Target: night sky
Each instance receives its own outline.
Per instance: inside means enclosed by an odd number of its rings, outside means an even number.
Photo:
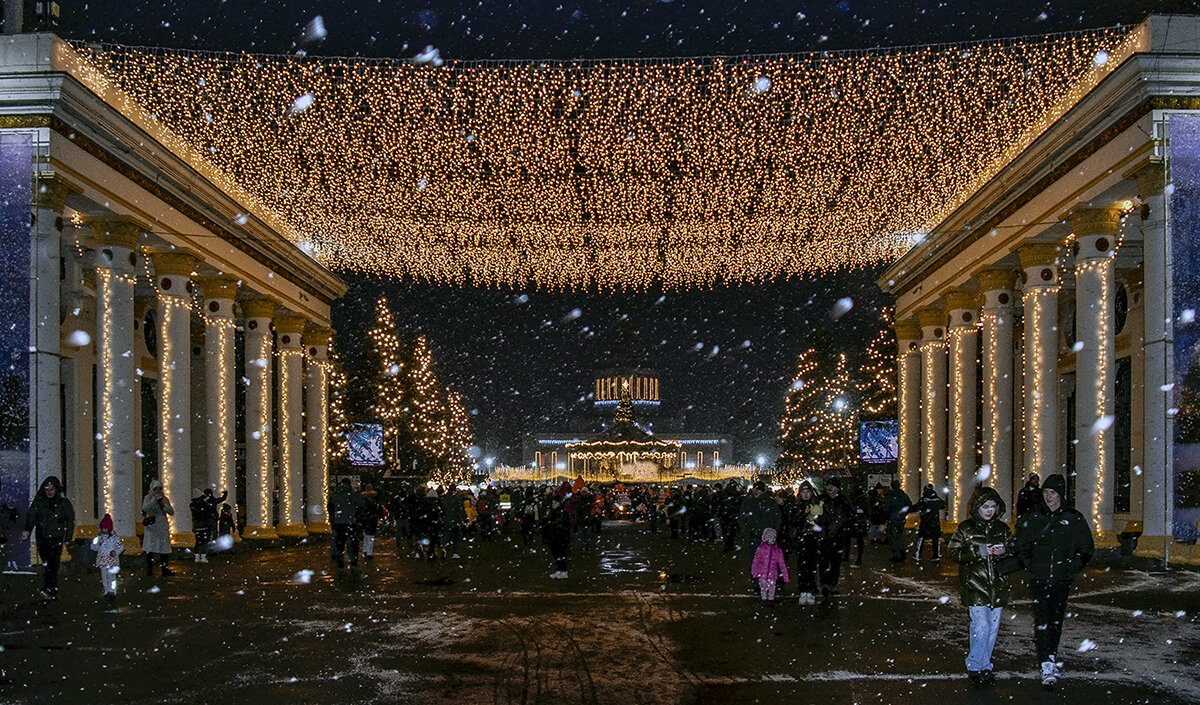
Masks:
[[[848,349],[865,347],[877,329],[880,309],[888,302],[873,283],[874,272],[857,272],[814,281],[802,279],[712,291],[610,295],[460,289],[389,280],[350,279],[351,291],[333,310],[340,348],[353,360],[379,294],[388,295],[401,324],[428,336],[444,380],[464,395],[482,451],[504,462],[519,463],[520,436],[531,431],[552,431],[584,406],[594,368],[606,357],[616,326],[631,320],[650,364],[661,371],[665,412],[683,419],[687,431],[732,433],[743,439],[737,460],[748,461],[760,452],[770,452],[796,356],[816,327],[826,329],[832,342]],[[261,0],[91,1],[64,0],[60,33],[69,38],[177,48],[348,56],[409,57],[433,45],[447,61],[508,58],[553,59],[767,53],[934,43],[1053,32],[1139,21],[1148,10],[1198,12],[1197,0],[1111,2],[1076,0],[1050,2],[953,0],[908,3],[836,1],[806,2],[703,0],[600,0],[573,2],[556,0],[401,2],[364,1],[267,3]],[[319,14],[328,33],[322,42],[304,42],[304,28]],[[829,312],[843,296],[854,300],[853,310],[835,321]]]

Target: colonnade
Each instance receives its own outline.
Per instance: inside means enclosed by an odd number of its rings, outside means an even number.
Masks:
[[[913,499],[930,482],[949,501],[948,519],[959,522],[967,516],[966,499],[979,481],[996,488],[1012,510],[1016,492],[1030,473],[1073,475],[1074,504],[1088,519],[1101,542],[1115,542],[1114,507],[1115,257],[1123,218],[1141,219],[1124,225],[1126,235],[1140,225],[1145,256],[1145,281],[1169,282],[1169,259],[1163,230],[1162,165],[1149,164],[1135,174],[1145,209],[1127,214],[1115,207],[1078,207],[1063,215],[1072,232],[1070,238],[1027,242],[1016,249],[1017,264],[991,263],[976,271],[968,281],[895,323],[898,357],[899,477]],[[1146,287],[1143,331],[1134,331],[1133,345],[1144,345],[1144,412],[1141,416],[1143,450],[1141,519],[1149,546],[1160,545],[1169,532],[1170,450],[1168,395],[1171,381],[1169,343],[1164,326],[1170,315],[1163,287]],[[1060,345],[1059,323],[1060,267],[1074,267],[1074,345]],[[1075,362],[1074,429],[1064,429],[1059,363],[1072,354]],[[1067,467],[1065,442],[1074,443],[1074,467]]]
[[[53,331],[36,349],[54,357],[38,384],[35,446],[39,480],[47,475],[63,476],[79,510],[80,536],[94,531],[97,518],[109,513],[130,552],[138,551],[137,524],[141,521],[139,458],[157,452],[158,477],[176,509],[172,522],[172,543],[190,547],[195,541],[189,507],[194,491],[211,488],[237,510],[236,385],[237,306],[241,309],[244,340],[245,429],[245,524],[242,539],[266,539],[328,532],[326,493],[327,360],[331,331],[283,308],[280,303],[225,275],[197,275],[204,266],[200,255],[177,249],[140,247],[146,228],[126,217],[86,218],[97,250],[79,258],[83,270],[95,268],[94,338],[74,341],[75,364],[60,366],[57,345],[62,331],[73,326],[90,329],[72,313],[65,328],[59,326],[60,282],[38,302],[47,312],[37,328]],[[138,306],[156,308],[157,408],[158,448],[139,448],[142,430],[140,387],[146,364],[138,358]],[[37,204],[37,220],[58,225],[45,239],[59,243],[66,192],[52,180]],[[72,447],[91,446],[85,434],[94,413],[96,457],[75,449],[64,468],[62,427]],[[153,285],[152,301],[137,300],[139,274],[144,271]],[[203,344],[194,350],[192,320],[203,327]],[[193,466],[193,447],[199,445],[196,456],[204,459],[204,467]],[[90,370],[93,357],[96,371],[93,394]]]

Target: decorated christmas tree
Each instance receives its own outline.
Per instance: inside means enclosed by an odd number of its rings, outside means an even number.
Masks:
[[[375,319],[367,335],[369,344],[367,353],[371,376],[377,381],[370,403],[371,418],[383,426],[385,447],[394,447],[395,440],[404,429],[406,412],[405,404],[407,399],[404,388],[404,366],[401,355],[401,343],[399,334],[386,298],[382,297],[376,302]]]

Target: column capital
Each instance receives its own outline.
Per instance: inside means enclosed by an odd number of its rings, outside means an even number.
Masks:
[[[1017,272],[1011,269],[1000,267],[988,267],[979,271],[976,276],[980,284],[981,291],[985,292],[996,291],[1010,291],[1014,288]]]
[[[1077,239],[1081,237],[1095,235],[1103,235],[1110,238],[1116,235],[1121,219],[1121,210],[1115,206],[1101,207],[1082,206],[1074,209],[1068,213],[1066,219]]]
[[[64,209],[66,199],[72,195],[79,194],[80,190],[55,177],[39,179],[36,189],[33,194],[33,205],[38,208],[51,210],[61,214]]]
[[[912,341],[919,340],[921,333],[919,323],[911,319],[899,320],[893,323],[893,327],[897,340],[908,340]]]
[[[204,299],[236,299],[238,288],[238,280],[233,277],[222,275],[202,276],[197,278]]]
[[[946,310],[939,307],[929,307],[921,309],[917,313],[917,317],[921,328],[926,328],[936,326],[944,326],[946,322]]]
[[[949,311],[949,328],[974,328],[977,323],[978,293],[961,289],[949,292],[946,297]]]
[[[1153,159],[1140,165],[1125,175],[1125,178],[1135,180],[1138,186],[1138,194],[1143,200],[1163,193],[1165,186],[1165,167],[1162,159]]]
[[[1018,248],[1017,252],[1022,268],[1043,267],[1054,267],[1061,250],[1061,246],[1055,243],[1041,242],[1030,242]]]
[[[312,324],[310,324],[304,331],[303,335],[304,343],[310,346],[328,346],[334,332],[333,328]]]
[[[90,217],[85,219],[85,223],[89,226],[98,242],[103,247],[120,247],[131,250],[136,250],[139,237],[146,230],[140,224],[126,217],[120,216],[112,216],[110,217]]]
[[[175,276],[191,278],[195,266],[199,260],[194,254],[182,249],[146,249],[145,254],[151,259],[157,276]]]
[[[286,334],[303,335],[308,321],[302,316],[291,313],[281,313],[275,317],[275,329],[278,334]]]
[[[240,300],[240,303],[244,317],[247,319],[257,318],[270,319],[274,317],[277,306],[273,300],[266,298],[248,298]]]

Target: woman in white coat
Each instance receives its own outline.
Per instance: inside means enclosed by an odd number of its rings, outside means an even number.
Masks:
[[[144,532],[142,550],[146,557],[146,571],[148,576],[153,575],[154,556],[160,557],[163,577],[173,574],[168,565],[171,550],[169,517],[176,513],[169,498],[165,496],[161,481],[153,480],[142,506]]]

